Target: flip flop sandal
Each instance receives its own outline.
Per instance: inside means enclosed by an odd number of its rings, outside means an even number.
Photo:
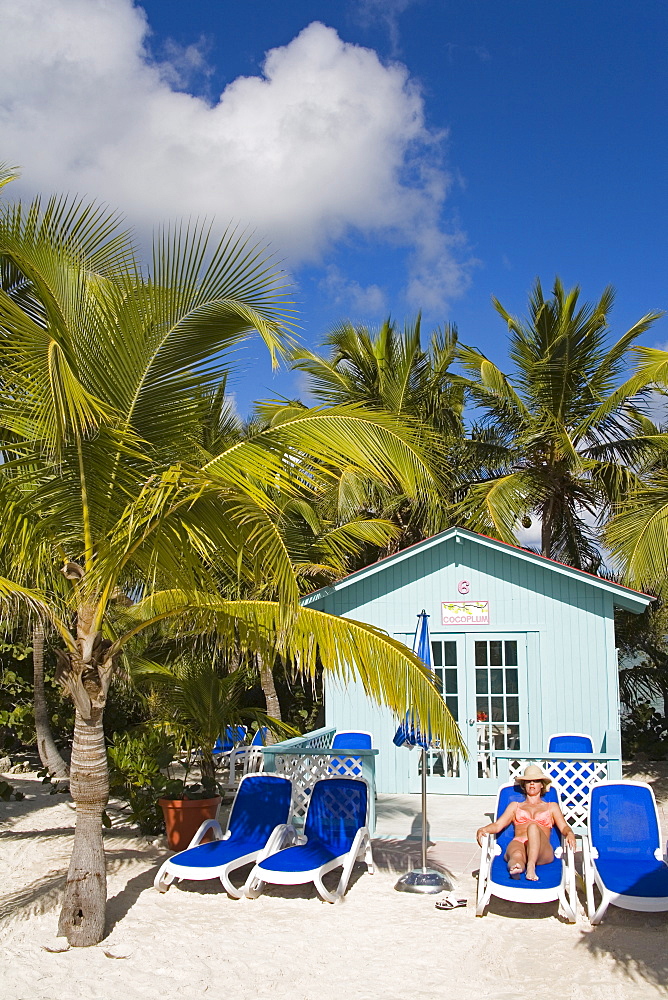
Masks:
[[[435,908],[439,910],[450,910],[461,907],[466,907],[467,903],[467,898],[459,898],[452,896],[448,896],[442,900],[437,901],[435,904]]]

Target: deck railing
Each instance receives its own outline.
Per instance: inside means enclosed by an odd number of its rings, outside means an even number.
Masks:
[[[316,780],[337,777],[352,777],[365,779],[369,789],[369,829],[372,834],[375,830],[375,759],[379,751],[375,749],[332,749],[332,742],[337,730],[332,727],[325,727],[309,733],[262,749],[265,771],[279,773],[289,777],[293,784],[292,821],[298,827],[302,827],[311,791]]]
[[[495,762],[499,781],[503,783],[515,780],[520,777],[528,764],[537,764],[549,775],[558,788],[561,800],[561,807],[565,818],[576,832],[583,832],[587,830],[588,799],[591,786],[608,778],[608,766],[610,761],[618,761],[618,756],[604,753],[551,753],[531,754],[518,751],[492,751],[492,756]]]

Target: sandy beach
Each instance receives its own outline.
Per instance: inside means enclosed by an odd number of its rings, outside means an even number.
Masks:
[[[475,918],[473,906],[477,852],[472,842],[436,839],[430,857],[451,871],[470,906],[449,912],[436,911],[433,897],[399,894],[392,889],[397,876],[417,860],[418,842],[382,836],[374,842],[378,872],[372,876],[358,865],[344,903],[334,906],[321,902],[312,887],[269,887],[258,900],[231,900],[217,883],[185,883],[160,896],[152,887],[154,875],[166,852],[163,842],[135,837],[112,806],[113,828],[105,832],[109,894],[107,936],[96,948],[67,950],[66,940],[55,937],[59,903],[72,841],[74,811],[65,795],[50,796],[36,776],[11,774],[10,780],[28,795],[23,802],[0,803],[0,961],[3,1000],[79,998],[188,1000],[205,995],[229,996],[237,1000],[339,1000],[343,997],[359,1000],[425,1000],[452,995],[461,1000],[533,1000],[538,996],[596,1000],[632,1000],[666,994],[668,981],[668,915],[641,915],[610,908],[604,924],[592,930],[581,912],[575,926],[560,921],[556,904],[525,907],[493,900],[486,917]],[[664,781],[654,781],[661,796]]]

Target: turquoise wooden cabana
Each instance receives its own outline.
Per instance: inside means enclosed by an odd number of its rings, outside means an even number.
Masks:
[[[411,646],[419,610],[426,609],[429,614],[434,668],[443,686],[444,697],[461,730],[469,752],[468,763],[458,754],[434,751],[429,754],[428,791],[438,793],[489,794],[531,760],[548,761],[547,744],[550,733],[589,733],[595,742],[592,763],[601,777],[621,777],[621,753],[617,657],[614,632],[614,607],[640,614],[653,599],[649,596],[497,540],[454,527],[384,559],[302,599],[303,605],[376,625]],[[396,716],[368,699],[359,683],[342,684],[325,678],[325,725],[339,729],[372,731],[377,749],[375,781],[378,793],[408,793],[420,790],[419,754],[395,747],[391,741],[397,726]]]

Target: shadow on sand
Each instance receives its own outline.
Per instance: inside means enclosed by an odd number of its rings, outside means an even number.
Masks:
[[[635,913],[610,906],[602,923],[583,935],[578,947],[587,950],[595,957],[610,956],[631,981],[650,982],[668,996],[668,913]]]

